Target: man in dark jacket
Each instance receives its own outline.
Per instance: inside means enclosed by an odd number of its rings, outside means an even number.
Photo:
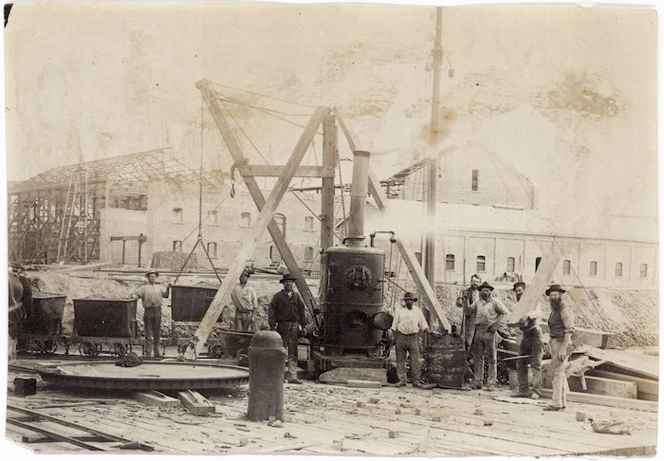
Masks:
[[[467,358],[470,358],[472,351],[472,344],[475,331],[475,312],[469,307],[480,298],[479,290],[478,288],[481,282],[481,277],[476,274],[471,277],[471,286],[460,293],[456,300],[456,306],[463,309],[462,318],[462,334],[464,338],[464,342]]]
[[[283,341],[283,345],[288,351],[288,369],[286,377],[289,383],[298,384],[302,384],[297,375],[298,349],[298,341],[300,336],[305,330],[307,322],[305,312],[305,306],[301,296],[293,290],[294,282],[296,280],[292,275],[285,274],[280,281],[284,286],[283,289],[274,295],[268,307],[268,321],[271,331],[277,331],[281,336]]]
[[[542,394],[542,374],[541,367],[543,355],[543,350],[542,333],[538,324],[539,314],[538,309],[534,309],[521,319],[520,318],[519,327],[523,334],[521,342],[519,346],[519,356],[525,356],[530,355],[530,358],[517,360],[518,387],[518,391],[511,396],[516,397],[530,397],[537,400]],[[518,303],[526,287],[525,282],[516,282],[513,287]],[[532,384],[532,391],[529,390],[528,369],[528,364],[533,375]]]

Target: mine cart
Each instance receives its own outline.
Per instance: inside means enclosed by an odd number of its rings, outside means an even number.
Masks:
[[[34,293],[32,297],[32,307],[27,314],[26,318],[22,321],[17,344],[17,350],[34,354],[47,353],[51,354],[56,352],[59,343],[64,345],[68,353],[68,338],[62,334],[62,318],[66,300],[66,296],[61,294]]]
[[[114,356],[121,357],[132,350],[132,346],[136,345],[145,346],[145,338],[138,338],[137,329],[136,313],[137,299],[103,299],[83,298],[73,300],[75,317],[74,327],[75,333],[75,339],[79,344],[79,351],[82,356],[96,356],[103,351],[103,345],[108,346],[108,351]]]

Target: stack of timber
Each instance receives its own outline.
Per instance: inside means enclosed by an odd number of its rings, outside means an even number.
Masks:
[[[646,410],[657,410],[659,378],[657,357],[652,357],[632,351],[611,350],[580,343],[575,349],[567,369],[568,382],[571,393],[568,399],[572,401]],[[543,361],[543,383],[545,387],[551,388],[551,376],[547,372],[549,361]],[[600,332],[595,332],[590,338],[595,342],[607,344],[606,337]]]

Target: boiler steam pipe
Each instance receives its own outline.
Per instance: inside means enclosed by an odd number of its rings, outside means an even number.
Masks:
[[[369,168],[370,152],[366,151],[355,150],[354,153],[351,193],[349,232],[348,242],[349,246],[359,246],[364,239],[364,228],[366,201],[368,193]]]

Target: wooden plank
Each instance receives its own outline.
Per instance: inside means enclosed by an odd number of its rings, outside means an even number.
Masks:
[[[326,112],[325,108],[319,106],[314,113],[297,144],[274,188],[261,208],[257,221],[238,252],[221,285],[192,339],[195,346],[195,356],[200,355],[211,332],[224,306],[230,300],[230,293],[241,273],[245,268],[246,262],[254,253],[260,239],[265,231],[274,221],[273,217],[280,202],[287,190],[290,182],[314,137],[319,126],[323,120]],[[219,119],[225,120],[219,107],[215,105],[216,100],[214,95],[208,94],[210,90],[209,85],[198,83],[197,84],[213,115],[219,126]],[[297,278],[298,288],[302,285],[310,292],[298,267],[295,262],[296,273],[290,272]],[[276,240],[281,236],[281,244],[287,246],[280,231],[278,236],[272,236],[281,252],[281,248]],[[254,179],[255,187],[250,187],[260,192]],[[249,184],[245,178],[248,188]]]
[[[614,333],[607,332],[596,330],[580,328],[575,328],[574,335],[574,344],[583,344],[604,349],[615,349],[616,346],[615,341],[616,338]]]
[[[425,302],[424,307],[435,314],[442,328],[446,332],[451,332],[451,326],[441,307],[434,290],[427,279],[421,266],[417,260],[413,252],[408,249],[399,238],[397,239],[396,246]],[[380,182],[371,168],[369,170],[369,194],[373,196],[379,209],[384,213],[388,213],[389,209],[388,200],[380,186]],[[340,127],[344,133],[350,148],[353,152],[358,149],[351,134],[336,108],[334,112]]]
[[[601,365],[602,369],[609,369],[609,371],[617,372],[655,380],[659,380],[659,361],[655,358],[647,356],[643,356],[640,358],[623,351],[602,349],[582,344],[575,348],[575,353],[582,353],[592,358],[606,362]]]
[[[200,80],[196,85],[203,97],[236,165],[241,165],[247,163],[240,147],[227,122],[217,98],[216,93],[207,80]],[[270,219],[267,228],[273,240],[291,275],[295,277],[297,287],[304,300],[305,304],[313,310],[318,310],[318,304],[303,276],[300,268],[285,239],[279,226],[274,219]],[[265,198],[255,178],[250,176],[242,176],[249,193],[258,209],[262,210],[266,203]]]
[[[188,389],[187,391],[178,393],[178,398],[189,411],[197,415],[204,415],[212,413],[215,413],[215,405],[213,404],[199,393]]]
[[[606,378],[586,375],[581,377],[573,376],[568,377],[568,381],[569,387],[572,392],[584,392],[592,394],[633,399],[637,399],[637,385],[635,383]]]
[[[511,326],[520,324],[522,319],[529,313],[535,309],[538,301],[547,288],[560,258],[560,253],[548,254],[543,256],[533,279],[527,286],[521,298],[514,308],[507,324]]]
[[[149,405],[166,408],[179,407],[180,405],[180,401],[154,390],[150,390],[148,391],[136,392],[132,394],[132,398],[139,402]]]
[[[238,169],[243,176],[254,177],[280,177],[285,167],[276,165],[241,165]],[[299,166],[294,175],[294,177],[314,178],[334,178],[335,173],[333,165],[331,169],[330,168],[315,166]]]
[[[617,408],[640,410],[650,412],[658,412],[658,404],[659,403],[636,399],[628,399],[624,398],[598,395],[574,392],[569,392],[567,395],[567,400],[571,402],[585,403],[589,404],[605,406]],[[552,398],[552,391],[548,389],[542,389],[542,396],[545,398]]]
[[[586,372],[586,376],[594,376],[635,383],[637,386],[637,398],[647,400],[654,401],[658,401],[659,386],[658,381],[649,379],[641,378],[619,373],[603,370],[595,368]]]

